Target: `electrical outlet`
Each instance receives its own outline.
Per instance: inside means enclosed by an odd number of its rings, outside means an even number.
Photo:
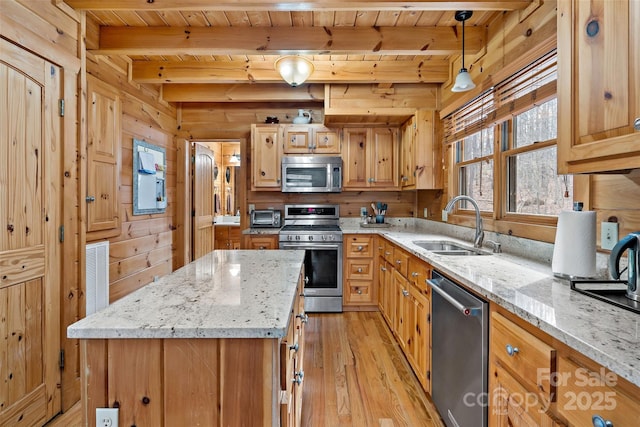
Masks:
[[[96,427],[118,427],[118,408],[96,408]]]
[[[250,212],[251,212],[255,210],[255,204],[250,204],[248,205],[249,211]]]
[[[360,216],[362,217],[366,217],[368,215],[368,211],[367,207],[361,207],[360,210]]]
[[[423,216],[424,218],[428,218],[428,208],[424,208],[423,211]]]
[[[618,241],[618,223],[610,222],[601,222],[601,248],[609,250],[613,248]]]
[[[442,221],[447,222],[448,216],[448,212],[446,210],[442,210]]]

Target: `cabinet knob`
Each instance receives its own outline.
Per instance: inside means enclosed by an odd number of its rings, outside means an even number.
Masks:
[[[386,254],[387,256],[391,254],[391,252],[385,252],[385,256]]]
[[[302,313],[297,315],[296,314],[296,318],[300,318],[302,323],[307,323],[308,321],[308,315],[306,313]]]
[[[516,347],[511,346],[513,345],[507,344],[506,347],[506,351],[509,356],[512,357],[516,354],[519,353],[519,349]]]
[[[360,266],[357,270],[358,273],[362,273],[362,271],[363,271],[361,267]]]
[[[386,271],[388,270],[384,267],[381,267],[381,271]]]
[[[299,371],[294,374],[294,379],[292,380],[295,384],[300,385],[302,384],[304,373],[303,371]]]
[[[360,244],[357,248],[358,251],[363,251],[364,247],[361,245]]]
[[[636,118],[634,122],[634,128],[636,131],[640,131],[640,117],[638,118]]]
[[[608,420],[603,419],[601,416],[597,415],[593,415],[592,418],[592,422],[594,427],[614,427],[612,422]]]
[[[408,291],[404,289],[402,291],[403,296],[408,297],[409,295],[409,291]]]
[[[362,294],[362,290],[358,289],[357,292],[357,293],[361,295]]]
[[[419,273],[415,272],[412,272],[411,275],[412,277],[416,277],[419,276]]]
[[[295,352],[297,352],[299,348],[299,344],[297,342],[293,345],[291,345],[290,344],[289,349]]]
[[[87,203],[90,203],[95,201],[95,197],[93,196],[87,196],[85,199]]]
[[[400,260],[396,260],[396,264],[399,265],[403,264],[402,263],[402,261]]]

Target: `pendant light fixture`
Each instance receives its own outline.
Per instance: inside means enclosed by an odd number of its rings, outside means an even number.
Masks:
[[[275,67],[283,79],[291,86],[295,87],[303,83],[311,75],[314,70],[313,64],[305,58],[300,56],[285,56],[276,60]]]
[[[460,22],[462,22],[462,67],[459,72],[456,78],[455,83],[451,91],[454,92],[462,92],[467,91],[473,89],[475,85],[472,80],[470,75],[464,65],[464,57],[465,51],[464,47],[465,43],[465,21],[471,17],[473,13],[472,11],[457,11],[455,14],[455,19]]]

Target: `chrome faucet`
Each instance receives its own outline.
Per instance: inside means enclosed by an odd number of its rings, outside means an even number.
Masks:
[[[465,200],[470,202],[473,206],[475,210],[476,220],[476,229],[474,241],[474,248],[481,248],[484,237],[483,225],[479,207],[476,201],[472,197],[465,195],[458,195],[451,199],[446,206],[445,211],[450,214],[452,210],[455,203],[460,200]]]

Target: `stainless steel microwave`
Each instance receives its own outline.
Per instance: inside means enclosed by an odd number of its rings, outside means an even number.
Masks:
[[[273,209],[259,209],[251,211],[250,218],[250,228],[281,228],[281,211]]]
[[[342,158],[334,156],[284,156],[282,159],[282,192],[300,193],[323,192],[340,192],[342,188]]]

